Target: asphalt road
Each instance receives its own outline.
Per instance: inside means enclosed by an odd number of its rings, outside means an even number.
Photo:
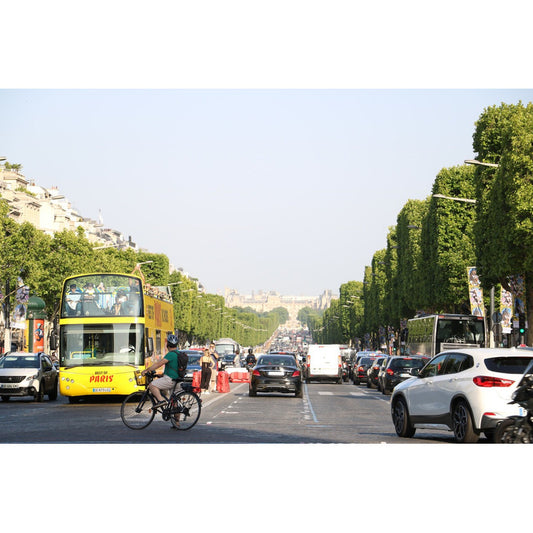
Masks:
[[[30,398],[13,398],[7,402],[0,402],[0,443],[25,443],[36,444],[55,443],[78,444],[106,443],[151,444],[159,443],[216,444],[370,444],[453,443],[453,435],[447,431],[418,429],[414,439],[401,439],[396,436],[390,414],[390,398],[364,385],[355,386],[351,383],[312,382],[304,385],[303,398],[280,394],[260,394],[256,397],[249,397],[247,383],[233,383],[229,393],[204,396],[200,421],[189,431],[176,431],[158,415],[151,425],[142,430],[131,430],[124,425],[120,417],[120,398],[97,398],[71,405],[65,397],[59,396],[58,400],[36,403]]]

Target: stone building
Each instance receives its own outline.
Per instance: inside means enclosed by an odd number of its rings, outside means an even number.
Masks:
[[[289,316],[289,320],[285,327],[292,328],[297,328],[300,324],[297,319],[298,312],[303,308],[308,307],[317,310],[323,310],[329,307],[333,298],[332,291],[328,290],[324,291],[320,296],[284,296],[275,291],[270,291],[266,292],[262,291],[254,292],[250,295],[241,295],[234,289],[225,288],[225,303],[227,307],[240,307],[244,308],[249,307],[258,312],[268,312],[280,307],[287,309]]]
[[[60,193],[57,187],[45,188],[28,179],[17,170],[6,169],[4,165],[0,165],[0,197],[9,204],[9,217],[20,223],[29,222],[38,229],[51,236],[64,230],[76,231],[78,227],[82,227],[88,240],[93,243],[105,246],[137,249],[131,238],[125,239],[121,232],[109,228],[105,228],[101,222],[86,218],[77,212],[68,199]]]

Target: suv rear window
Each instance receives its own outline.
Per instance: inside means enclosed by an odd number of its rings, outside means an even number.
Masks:
[[[422,368],[427,361],[426,360],[410,358],[404,359],[395,359],[391,360],[390,365],[391,370],[397,370],[405,368]]]
[[[488,370],[496,372],[512,374],[523,374],[533,357],[496,357],[494,358],[488,358],[484,361]]]

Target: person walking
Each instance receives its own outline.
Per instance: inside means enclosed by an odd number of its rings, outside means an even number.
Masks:
[[[210,383],[211,379],[213,362],[210,353],[209,349],[206,348],[200,360],[201,368],[201,379],[200,383],[201,393],[205,394],[209,394]]]
[[[217,390],[218,363],[219,359],[219,355],[216,351],[216,345],[212,342],[209,348],[209,352],[213,363],[212,370],[209,387],[209,392],[216,392]]]

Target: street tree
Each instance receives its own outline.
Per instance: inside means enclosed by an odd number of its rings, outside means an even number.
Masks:
[[[529,325],[533,324],[533,103],[520,104],[503,104],[485,109],[477,122],[472,145],[479,161],[498,164],[498,168],[476,166],[476,200],[477,219],[475,230],[478,259],[478,272],[482,285],[486,289],[500,282],[508,290],[514,290],[508,279],[517,276],[524,276],[526,293],[526,309]]]

